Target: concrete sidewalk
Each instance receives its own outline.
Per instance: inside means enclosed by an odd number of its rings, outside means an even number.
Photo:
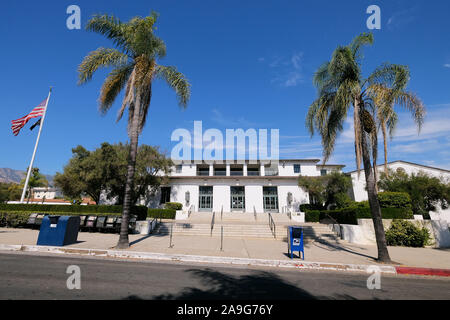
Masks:
[[[184,236],[174,235],[172,239],[172,245],[169,249],[170,237],[166,235],[151,234],[146,236],[142,235],[130,235],[130,252],[152,253],[180,255],[192,255],[214,257],[272,260],[301,263],[297,255],[292,262],[287,253],[287,243],[279,240],[245,239],[225,238],[223,244],[223,251],[220,250],[221,245],[219,237]],[[352,264],[357,265],[376,265],[377,250],[376,246],[350,244],[344,241],[340,242],[321,240],[305,244],[305,262]],[[402,266],[425,268],[450,269],[450,249],[416,248],[389,247],[391,259]],[[102,250],[113,250],[118,240],[118,234],[111,234],[80,232],[78,236],[78,243],[63,248],[97,249]],[[0,245],[24,245],[31,246],[36,245],[39,231],[26,229],[0,228]]]

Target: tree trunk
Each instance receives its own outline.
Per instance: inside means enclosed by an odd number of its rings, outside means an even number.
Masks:
[[[386,176],[387,178],[389,174],[387,164],[387,136],[386,123],[384,119],[381,124],[383,136],[384,144],[384,172]]]
[[[387,241],[386,243],[385,233],[383,225],[382,220],[381,210],[378,198],[378,194],[376,188],[376,183],[375,179],[374,170],[372,170],[371,160],[367,141],[367,137],[365,131],[361,129],[361,143],[363,163],[365,175],[368,197],[375,233],[376,240],[378,251],[378,261],[385,263],[390,263],[391,261],[387,247]]]
[[[140,92],[141,91],[137,90],[136,99],[134,107],[134,111],[130,131],[130,149],[128,159],[127,171],[127,175],[123,207],[122,220],[119,241],[116,247],[118,249],[124,249],[129,248],[128,226],[129,222],[130,211],[132,204],[132,194],[134,187],[134,180],[136,160],[138,143],[139,129],[140,114],[141,108],[141,103]]]

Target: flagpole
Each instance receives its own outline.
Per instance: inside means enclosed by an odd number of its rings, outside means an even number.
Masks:
[[[51,94],[52,90],[52,86],[50,88],[43,115],[40,123],[39,130],[36,141],[33,153],[30,164],[28,170],[23,190],[20,202],[23,203],[24,201],[25,196],[32,168],[35,157],[35,156],[39,142],[40,136],[44,122],[46,114],[47,108]]]

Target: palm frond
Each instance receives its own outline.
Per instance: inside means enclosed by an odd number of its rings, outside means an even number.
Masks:
[[[372,45],[374,41],[374,38],[372,33],[361,33],[361,34],[354,38],[352,42],[349,46],[351,50],[353,57],[355,61],[360,60],[363,58],[361,51],[362,47],[365,45]]]
[[[92,79],[93,74],[100,68],[104,67],[119,66],[126,64],[128,56],[115,49],[101,47],[96,50],[91,52],[85,57],[81,63],[78,68],[78,73],[79,79],[78,84],[83,84],[87,82]]]
[[[99,103],[99,108],[102,113],[106,113],[110,108],[120,92],[121,92],[127,82],[132,71],[134,66],[131,64],[121,66],[111,71],[111,72],[106,79],[103,84],[100,92]]]
[[[105,15],[95,15],[88,21],[86,26],[86,30],[98,33],[113,41],[113,43],[127,54],[134,54],[130,45],[131,39],[130,39],[132,34],[127,29],[127,24],[122,22],[117,18],[111,15]]]
[[[176,70],[176,68],[172,66],[165,66],[157,65],[155,72],[155,77],[157,77],[165,80],[170,87],[175,90],[178,100],[179,105],[183,108],[185,108],[190,98],[190,84],[184,75]]]

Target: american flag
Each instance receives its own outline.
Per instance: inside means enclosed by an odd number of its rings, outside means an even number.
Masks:
[[[30,119],[38,117],[43,116],[45,112],[46,102],[47,104],[47,99],[45,99],[27,115],[23,117],[16,120],[11,120],[13,134],[16,136],[18,135],[21,129]]]

